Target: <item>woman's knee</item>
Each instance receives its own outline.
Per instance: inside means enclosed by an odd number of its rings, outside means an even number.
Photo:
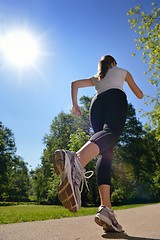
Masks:
[[[111,160],[113,156],[113,148],[111,148],[106,151],[102,153],[102,158],[106,160]]]

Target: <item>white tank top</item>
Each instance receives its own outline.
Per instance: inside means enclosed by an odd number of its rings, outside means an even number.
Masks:
[[[120,68],[116,66],[115,66],[108,70],[108,71],[104,78],[99,81],[98,80],[98,79],[95,75],[92,79],[93,83],[95,86],[95,87],[97,94],[99,94],[107,90],[112,89],[119,89],[123,91],[124,91],[123,87],[127,72],[127,70]]]

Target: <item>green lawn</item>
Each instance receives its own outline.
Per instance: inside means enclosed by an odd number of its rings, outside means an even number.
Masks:
[[[70,212],[66,209],[61,206],[57,206],[39,205],[35,205],[31,204],[33,205],[26,205],[6,206],[0,206],[0,224],[4,224],[22,222],[38,221],[41,220],[54,219],[68,217],[83,216],[95,214],[97,211],[97,207],[93,207],[81,208],[79,212],[74,214]],[[145,204],[137,204],[135,205],[129,205],[118,207],[114,207],[114,209],[124,209],[136,207],[144,205]]]

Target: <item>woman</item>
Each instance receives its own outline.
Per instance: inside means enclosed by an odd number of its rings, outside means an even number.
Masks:
[[[123,231],[121,226],[116,219],[111,205],[110,196],[111,170],[111,165],[113,152],[113,148],[116,144],[123,129],[125,123],[127,112],[127,98],[123,89],[123,85],[125,81],[136,96],[139,99],[143,98],[143,93],[136,84],[130,73],[127,70],[117,67],[117,62],[112,56],[108,55],[102,57],[98,65],[98,74],[95,76],[88,79],[74,81],[71,86],[72,90],[71,94],[73,106],[72,110],[73,114],[80,117],[82,113],[77,100],[78,89],[85,87],[94,86],[97,92],[91,103],[90,110],[90,119],[94,132],[94,134],[86,144],[79,150],[76,153],[64,150],[57,150],[53,155],[53,162],[55,171],[61,178],[61,183],[59,189],[59,198],[63,205],[72,212],[78,211],[81,205],[81,194],[79,189],[81,181],[85,179],[85,171],[84,167],[95,157],[99,155],[99,158],[96,165],[96,170],[99,194],[101,204],[95,217],[95,222],[106,230],[119,232]]]

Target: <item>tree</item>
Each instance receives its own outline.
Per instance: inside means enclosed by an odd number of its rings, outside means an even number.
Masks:
[[[129,163],[133,166],[135,175],[135,180],[138,181],[139,181],[139,173],[141,165],[140,161],[141,157],[143,154],[144,150],[144,146],[142,138],[144,134],[143,127],[142,129],[142,124],[136,117],[135,109],[134,109],[132,104],[129,104],[128,107],[128,113],[124,130],[120,138],[120,143],[119,141],[120,147],[119,151],[121,151],[122,157],[123,158],[125,162]]]
[[[131,104],[129,104],[127,118],[125,126],[118,145],[115,149],[113,163],[113,168],[112,189],[113,187],[112,201],[117,204],[131,203],[141,202],[158,201],[160,194],[159,196],[160,187],[158,187],[159,177],[159,164],[160,148],[154,134],[149,131],[144,130],[142,124],[136,117],[135,110]]]
[[[89,107],[91,98],[84,96],[80,99],[81,108],[84,115],[80,118],[75,117],[72,113],[67,114],[62,111],[58,116],[54,118],[50,127],[50,133],[44,137],[44,142],[46,145],[42,158],[42,164],[39,169],[39,171],[43,172],[45,185],[45,193],[43,196],[47,201],[58,204],[59,202],[57,195],[58,193],[57,191],[59,183],[59,177],[55,174],[52,163],[52,155],[56,149],[69,149],[72,151],[77,151],[90,137],[91,133],[91,129],[89,119]],[[91,190],[89,196],[84,188],[83,195],[84,195],[83,200],[84,205],[86,201],[86,197],[94,198],[90,196],[92,191]],[[32,174],[34,180],[36,175],[38,180],[39,178],[35,171],[34,175]],[[96,185],[90,181],[90,186]],[[91,165],[87,168],[94,168]],[[36,181],[38,185],[41,182]],[[35,186],[35,182],[33,179],[34,184]],[[38,187],[41,188],[42,185]],[[42,197],[41,194],[40,198]],[[42,179],[42,174],[41,177]]]
[[[141,166],[140,160],[142,156],[144,151],[144,147],[142,139],[144,134],[142,123],[137,119],[135,110],[132,104],[128,104],[128,111],[125,126],[121,135],[119,141],[118,145],[114,148],[113,169],[112,186],[113,190],[112,197],[112,201],[117,204],[121,204],[130,200],[135,197],[136,187],[134,183],[139,182],[139,178]]]
[[[127,116],[125,125],[122,133],[120,137],[119,142],[121,145],[128,144],[137,138],[141,138],[143,134],[143,128],[142,123],[138,120],[136,116],[136,112],[132,104],[130,103],[129,102],[128,107]]]
[[[16,150],[15,141],[14,136],[11,130],[3,125],[1,121],[0,123],[0,199],[3,200],[5,194],[5,190],[9,180],[9,173],[12,167],[12,160],[14,159]]]
[[[118,144],[115,149],[115,153],[113,161],[113,167],[112,188],[113,192],[112,197],[112,201],[117,204],[122,203],[151,200],[155,200],[158,199],[159,189],[158,185],[159,179],[158,175],[159,171],[158,165],[159,153],[158,145],[154,143],[154,135],[148,131],[144,131],[142,124],[137,118],[135,110],[131,103],[128,107],[128,113],[125,127]],[[92,131],[89,120],[89,114],[88,107],[90,104],[91,99],[87,97],[83,96],[81,100],[81,108],[83,112],[83,118],[79,118],[75,117],[71,114],[66,114],[63,112],[53,119],[50,129],[50,133],[45,136],[46,147],[42,157],[42,163],[33,175],[33,182],[37,198],[40,201],[45,201],[59,205],[58,194],[59,177],[55,173],[52,164],[52,154],[57,149],[68,149],[72,151],[77,151],[89,139],[93,132]],[[96,174],[88,181],[90,191],[88,192],[85,187],[82,193],[82,202],[83,206],[90,205],[99,205],[99,199],[96,181]],[[97,159],[95,157],[86,167],[86,171],[91,170],[95,171],[95,163]]]
[[[148,194],[148,198],[152,201],[160,201],[160,146],[159,142],[156,138],[156,135],[153,130],[152,132],[148,131],[147,133],[147,130],[143,139],[145,146],[145,150],[143,156],[141,160],[142,161],[142,165],[140,177],[140,180],[143,186],[143,188],[146,194]]]
[[[16,155],[16,146],[14,136],[11,130],[3,125],[1,121],[0,123],[0,200],[8,200],[12,201],[15,200],[17,201],[28,200],[29,180],[27,165],[21,157]]]
[[[12,162],[12,168],[10,171],[9,176],[8,183],[5,190],[8,196],[9,197],[5,200],[14,201],[29,201],[29,186],[30,182],[27,165],[21,157],[17,156],[16,155],[14,159]]]
[[[44,173],[44,169],[41,165],[34,170],[32,170],[30,171],[31,181],[31,185],[30,194],[33,200],[35,200],[40,203],[42,202],[46,202],[47,198],[47,194],[48,186],[47,187],[48,177],[46,180]]]
[[[160,10],[157,5],[156,3],[152,3],[152,8],[151,13],[145,13],[147,12],[141,10],[141,6],[139,5],[134,8],[129,10],[127,14],[127,15],[131,17],[129,20],[131,27],[139,37],[135,38],[136,46],[138,50],[142,51],[142,59],[147,65],[148,63],[148,68],[146,72],[144,73],[150,75],[148,79],[151,84],[155,86],[155,91],[156,93],[154,97],[150,98],[150,100],[147,100],[147,103],[152,103],[154,107],[153,107],[152,111],[148,112],[148,116],[150,121],[151,130],[155,131],[156,135],[156,137],[160,142],[160,90],[159,86],[160,82],[160,60],[159,56],[160,54],[159,39],[160,35],[159,26],[159,20]]]
[[[43,172],[45,185],[45,195],[46,195],[45,199],[48,201],[53,202],[57,204],[59,201],[57,195],[57,191],[59,183],[59,178],[55,173],[53,167],[52,159],[52,155],[55,151],[57,149],[68,149],[69,139],[70,139],[70,135],[74,133],[78,127],[77,126],[77,122],[75,117],[71,114],[67,114],[63,112],[62,112],[55,117],[52,122],[50,128],[50,132],[49,134],[44,136],[44,142],[46,145],[43,155],[41,159],[42,159],[41,171]],[[43,201],[44,199],[44,194],[43,196]],[[38,180],[37,183],[38,185]]]
[[[141,10],[141,6],[139,5],[134,8],[129,10],[127,14],[128,16],[132,16],[129,20],[131,27],[139,36],[140,37],[135,38],[136,46],[138,50],[142,50],[142,60],[147,63],[148,63],[149,66],[147,72],[151,72],[151,77],[149,80],[152,84],[157,85],[155,86],[159,85],[159,81],[160,81],[158,76],[157,73],[159,73],[159,66],[160,62],[159,55],[160,51],[159,44],[159,20],[160,10],[157,5],[156,3],[152,3],[152,8],[151,13],[145,13],[147,12]]]

